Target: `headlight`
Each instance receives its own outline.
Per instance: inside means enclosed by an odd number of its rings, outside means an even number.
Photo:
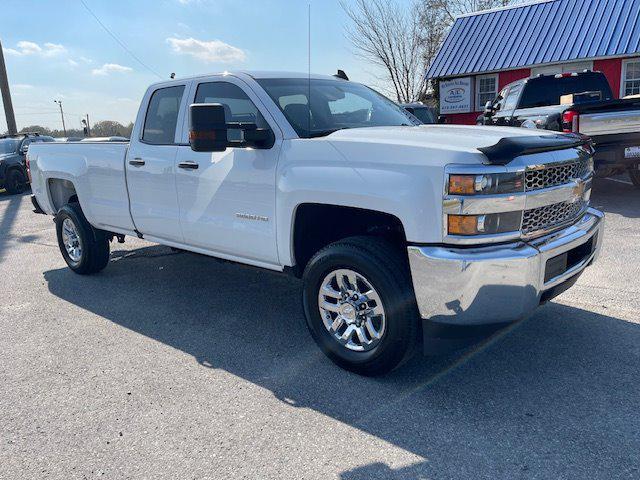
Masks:
[[[453,195],[484,195],[497,194],[516,193],[524,191],[524,173],[499,173],[497,174],[465,175],[450,175],[448,185],[448,194]]]
[[[498,234],[516,231],[520,229],[522,214],[521,210],[512,212],[481,215],[448,215],[447,219],[448,235],[455,235],[466,236],[475,235],[485,235]]]

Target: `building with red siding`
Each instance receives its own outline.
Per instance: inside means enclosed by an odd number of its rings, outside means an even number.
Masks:
[[[605,74],[617,98],[640,93],[640,0],[543,0],[534,2],[474,13],[457,18],[436,57],[427,72],[427,78],[438,81],[439,87],[440,113],[447,117],[447,123],[473,124],[482,112],[487,101],[492,101],[504,86],[516,80],[540,74],[554,74],[590,70],[599,71]]]

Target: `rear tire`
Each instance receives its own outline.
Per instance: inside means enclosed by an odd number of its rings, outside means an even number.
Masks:
[[[347,370],[366,376],[382,375],[398,367],[412,356],[418,341],[419,324],[417,308],[406,256],[399,247],[383,239],[375,237],[352,237],[329,245],[314,255],[306,267],[303,276],[303,304],[308,327],[312,336],[322,351],[337,365]],[[372,308],[371,317],[359,313],[361,308],[366,312],[370,305],[377,305],[380,309]],[[352,301],[363,290],[367,290],[371,295],[362,295],[360,301]],[[349,328],[353,331],[348,342],[343,338]],[[375,326],[366,324],[373,319]],[[349,278],[355,273],[354,282]],[[358,286],[349,286],[355,282]]]
[[[5,188],[9,194],[19,194],[23,193],[26,189],[27,180],[22,171],[16,168],[14,168],[8,172],[5,182]]]
[[[93,274],[102,270],[108,265],[110,252],[109,239],[106,232],[92,227],[84,216],[79,204],[74,202],[63,206],[56,216],[56,230],[59,247],[65,261],[71,270],[79,274]]]
[[[640,188],[640,166],[638,166],[634,169],[631,169],[627,172],[629,172],[629,176],[634,186]]]

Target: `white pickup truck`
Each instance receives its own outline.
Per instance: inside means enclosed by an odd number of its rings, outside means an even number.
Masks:
[[[602,244],[603,213],[588,207],[593,173],[592,148],[586,137],[512,128],[417,125],[414,118],[392,102],[363,85],[328,76],[281,73],[243,72],[171,80],[151,86],[143,98],[130,143],[69,143],[33,144],[27,155],[36,211],[55,216],[59,247],[69,268],[80,274],[96,273],[108,265],[110,241],[129,235],[181,249],[303,277],[302,297],[308,328],[321,349],[340,366],[365,375],[381,374],[398,366],[416,350],[426,325],[478,326],[512,322],[530,315],[537,306],[567,289],[594,260]]]

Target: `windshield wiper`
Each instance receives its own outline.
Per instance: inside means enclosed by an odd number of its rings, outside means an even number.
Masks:
[[[308,138],[314,138],[327,136],[337,131],[347,129],[350,127],[341,127],[339,128],[329,129],[311,132],[310,131],[307,137]]]

